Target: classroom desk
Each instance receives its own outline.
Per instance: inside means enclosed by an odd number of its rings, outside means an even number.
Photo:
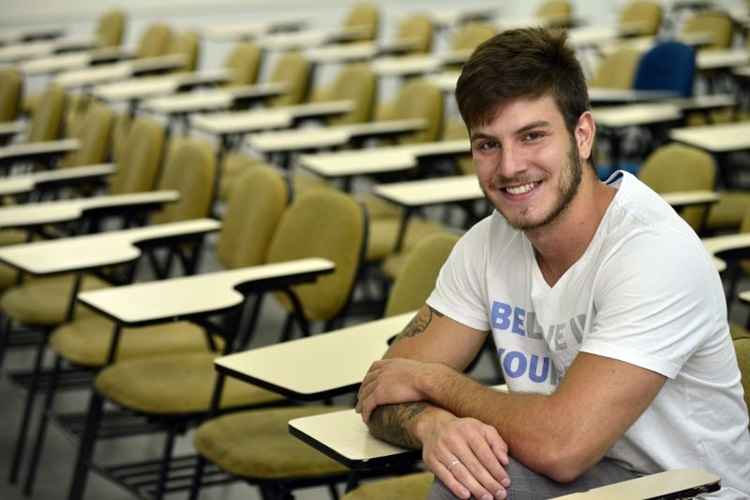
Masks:
[[[696,66],[699,71],[720,70],[736,68],[750,63],[750,51],[744,48],[740,49],[708,50],[698,52],[696,56]]]
[[[26,123],[22,120],[18,120],[16,121],[0,122],[0,146],[4,145],[9,141],[16,135],[22,132],[26,129]]]
[[[162,56],[152,57],[97,66],[90,68],[67,71],[58,75],[53,81],[67,89],[86,87],[104,83],[127,79],[133,77],[181,69],[185,64],[185,56],[180,54],[173,54]]]
[[[692,127],[678,128],[672,130],[669,136],[672,140],[690,145],[707,151],[716,157],[721,182],[725,186],[731,186],[726,157],[729,153],[741,151],[750,149],[750,123],[746,122]]]
[[[665,91],[657,91],[626,89],[617,89],[597,87],[588,87],[589,100],[593,106],[607,106],[623,104],[633,104],[663,101],[672,98],[676,97],[676,93]]]
[[[445,66],[449,65],[462,64],[467,61],[473,51],[470,50],[451,50],[438,53],[428,54],[418,54],[402,56],[384,57],[379,58],[372,61],[371,66],[373,70],[378,76],[385,77],[390,76],[403,77],[437,72]]]
[[[130,79],[123,81],[94,86],[92,92],[94,96],[107,102],[138,101],[151,97],[174,93],[200,86],[216,85],[226,82],[229,77],[229,71],[220,67],[219,69],[201,71],[162,76],[143,77]]]
[[[17,228],[33,228],[50,224],[73,221],[86,216],[92,216],[99,213],[108,213],[114,211],[118,213],[124,213],[129,210],[148,210],[155,209],[166,203],[173,202],[179,199],[179,193],[175,191],[155,191],[150,192],[116,195],[111,195],[19,205],[0,208],[0,229]]]
[[[134,57],[132,53],[124,49],[117,47],[107,47],[93,50],[70,53],[66,53],[37,58],[20,63],[18,67],[22,73],[27,76],[34,76],[59,73],[65,71],[73,70],[104,63],[109,63]]]
[[[270,390],[300,401],[314,401],[353,391],[359,386],[373,360],[380,359],[387,349],[388,340],[400,333],[414,316],[415,312],[409,312],[397,316],[365,323],[331,332],[228,355],[216,359],[214,363],[217,371],[224,374]],[[325,362],[333,353],[346,353],[334,363]],[[294,366],[293,371],[288,368]]]
[[[80,141],[77,139],[62,139],[49,141],[11,144],[0,148],[0,167],[4,168],[8,168],[11,164],[23,161],[40,162],[46,162],[63,155],[76,150],[80,147]]]
[[[367,61],[371,60],[379,56],[383,56],[391,54],[401,54],[407,52],[415,45],[407,39],[375,43],[370,41],[338,44],[330,44],[308,49],[305,53],[305,57],[314,64],[349,63]]]
[[[467,138],[458,140],[388,146],[353,150],[348,150],[329,153],[308,154],[300,156],[299,163],[301,167],[319,176],[329,179],[345,179],[345,190],[349,190],[351,177],[373,175],[415,168],[420,161],[439,158],[452,157],[470,152],[470,145]]]
[[[274,51],[284,51],[304,49],[331,43],[352,41],[356,41],[362,35],[362,30],[355,26],[348,28],[337,29],[331,30],[309,30],[286,33],[272,34],[266,36],[258,37],[255,42],[263,49]]]
[[[100,178],[114,173],[116,167],[112,164],[100,164],[80,167],[74,167],[14,176],[0,178],[0,196],[17,195],[31,192],[37,190],[46,190],[55,189],[69,185],[77,185],[83,182]]]
[[[65,28],[57,27],[37,27],[39,28],[17,29],[3,29],[0,33],[0,45],[14,44],[44,40],[50,40],[59,38],[65,35]]]
[[[498,16],[499,13],[497,7],[462,7],[451,9],[427,10],[422,13],[429,17],[435,27],[439,29],[447,29],[457,27],[468,22],[481,21],[490,21]]]
[[[111,265],[121,264],[137,260],[142,253],[137,244],[151,240],[163,240],[176,237],[189,237],[219,230],[222,223],[213,219],[195,219],[191,220],[100,233],[96,234],[0,247],[0,262],[33,276],[47,276],[60,273],[85,271]]]
[[[584,492],[557,497],[551,500],[595,500],[599,499],[616,500],[629,500],[645,498],[691,498],[702,493],[717,491],[720,487],[720,476],[698,469],[674,469],[600,487]]]
[[[264,22],[246,22],[212,25],[199,29],[200,36],[209,40],[220,42],[234,42],[254,40],[260,37],[274,33],[296,31],[302,28],[306,25],[306,21],[302,20],[289,19]]]
[[[17,63],[29,59],[45,56],[50,54],[81,50],[90,49],[96,46],[95,40],[91,37],[71,36],[48,40],[8,45],[0,47],[0,63]]]
[[[309,128],[285,131],[267,132],[251,135],[246,140],[246,144],[255,151],[265,154],[276,153],[288,153],[342,146],[355,139],[396,136],[421,130],[425,127],[425,121],[421,119],[406,119],[402,120],[388,120],[330,127]]]

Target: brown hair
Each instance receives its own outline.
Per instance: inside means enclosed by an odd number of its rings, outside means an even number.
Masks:
[[[568,130],[572,135],[580,115],[590,108],[584,74],[573,50],[566,45],[566,36],[564,32],[547,30],[542,28],[526,28],[506,31],[487,40],[478,47],[464,66],[456,87],[456,98],[461,116],[469,129],[490,122],[499,106],[512,99],[521,97],[536,98],[548,94],[552,95],[563,117]]]

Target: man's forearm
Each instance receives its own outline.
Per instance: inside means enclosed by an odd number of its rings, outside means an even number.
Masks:
[[[406,403],[380,406],[374,410],[368,423],[369,429],[372,434],[380,439],[396,445],[408,448],[417,449],[421,448],[421,443],[413,433],[411,429],[417,417],[427,409],[428,404],[423,402]]]

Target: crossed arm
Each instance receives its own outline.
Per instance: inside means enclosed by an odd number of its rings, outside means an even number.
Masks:
[[[488,494],[500,499],[509,483],[503,467],[509,454],[529,468],[558,481],[571,481],[600,460],[606,452],[651,403],[666,379],[662,375],[621,361],[580,352],[553,395],[504,394],[486,387],[461,374],[479,351],[487,333],[474,330],[438,313],[425,305],[390,348],[384,359],[373,364],[360,389],[358,407],[373,434],[382,439],[404,446],[423,449],[424,462],[458,497],[468,498],[470,494],[479,499]]]

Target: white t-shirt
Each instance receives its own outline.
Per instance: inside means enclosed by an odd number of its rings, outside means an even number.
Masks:
[[[727,324],[725,300],[720,278],[696,234],[659,195],[628,173],[618,172],[608,182],[618,190],[586,251],[551,288],[543,278],[530,243],[523,232],[512,228],[497,211],[471,228],[457,244],[440,273],[435,289],[427,301],[431,307],[459,322],[477,330],[492,331],[505,379],[511,391],[552,393],[580,351],[621,360],[662,374],[668,379],[654,401],[606,455],[643,474],[690,466],[714,472],[722,478],[722,490],[710,498],[735,499],[750,497],[750,434],[740,375]]]

